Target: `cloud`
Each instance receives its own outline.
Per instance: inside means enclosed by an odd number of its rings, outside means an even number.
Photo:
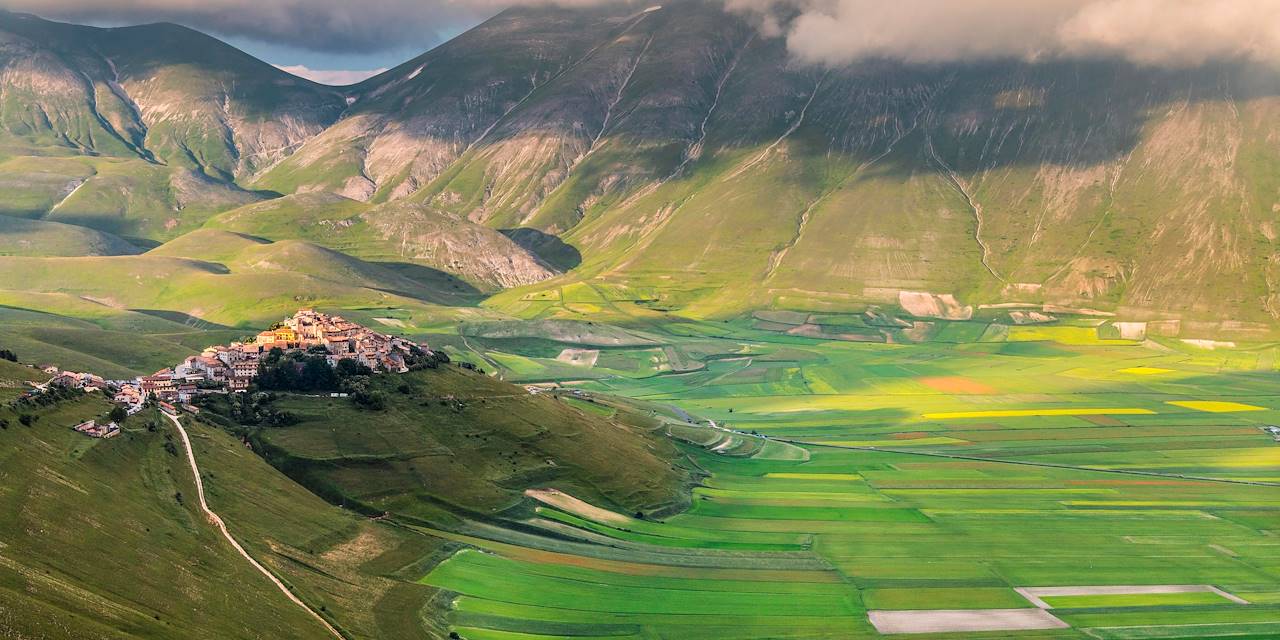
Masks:
[[[785,36],[790,52],[801,61],[836,65],[873,57],[893,58],[911,62],[940,62],[1003,58],[1031,60],[1059,57],[1117,56],[1142,65],[1175,66],[1195,65],[1218,59],[1280,64],[1280,0],[726,0],[728,8],[755,16],[766,34],[773,32]]]
[[[792,55],[801,61],[837,65],[871,57],[889,57],[917,63],[1000,58],[1031,59],[1112,55],[1145,65],[1193,65],[1215,59],[1243,59],[1280,65],[1280,0],[705,0],[724,3],[729,10],[751,15],[765,35],[785,37]],[[645,4],[635,0],[0,0],[0,7],[76,22],[115,24],[172,21],[218,35],[245,38],[320,52],[359,54],[422,49],[511,5],[585,6],[612,3]]]
[[[304,65],[274,65],[278,68],[288,73],[326,85],[337,86],[344,86],[357,83],[380,73],[387,71],[387,68],[382,68],[367,70],[331,70],[311,69]]]

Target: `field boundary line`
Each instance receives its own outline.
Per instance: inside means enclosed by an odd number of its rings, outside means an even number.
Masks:
[[[849,450],[868,451],[982,462],[1104,473],[1219,483],[1280,488],[1280,483],[1166,473],[1150,471],[1105,468],[998,458],[989,458],[977,456],[897,449],[872,446],[863,446],[841,445],[784,438],[776,438],[764,436],[755,436],[765,439],[770,439],[800,446],[823,447]],[[738,432],[742,435],[752,435],[743,433]]]
[[[278,577],[252,557],[230,533],[222,518],[209,507],[206,501],[202,479],[190,440],[178,417],[165,413],[164,415],[175,425],[183,442],[194,478],[200,506],[208,518],[220,531],[223,536],[239,554],[247,560],[254,568],[265,576],[292,602],[302,608],[322,625],[337,639],[346,640],[345,636],[317,612],[295,595]]]

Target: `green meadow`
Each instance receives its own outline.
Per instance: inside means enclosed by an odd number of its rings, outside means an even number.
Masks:
[[[815,318],[749,318],[726,321],[636,321],[621,327],[649,343],[611,347],[585,336],[475,337],[448,347],[457,356],[498,365],[503,378],[577,390],[571,401],[598,412],[620,409],[649,411],[705,474],[687,510],[661,520],[596,514],[542,504],[524,523],[546,532],[512,545],[477,539],[426,574],[421,582],[456,594],[448,622],[464,638],[518,640],[549,638],[841,638],[877,636],[866,611],[1027,609],[1037,606],[1016,591],[1018,587],[1211,585],[1248,602],[1244,605],[1210,592],[1055,596],[1044,599],[1067,629],[951,633],[945,637],[1130,638],[1268,637],[1280,631],[1280,445],[1260,428],[1280,421],[1274,343],[1211,351],[1173,340],[1137,342],[1111,339],[1103,322],[1079,320],[1035,327],[1012,327],[979,322],[936,323],[925,340],[869,342],[800,336],[788,330]],[[596,349],[594,364],[566,364],[562,349]],[[679,370],[644,355],[656,351],[677,355]],[[861,315],[826,322],[862,323]]]

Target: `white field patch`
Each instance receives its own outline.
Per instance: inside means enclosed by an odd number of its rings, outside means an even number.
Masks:
[[[1213,593],[1238,604],[1251,604],[1246,600],[1211,585],[1107,585],[1101,586],[1022,587],[1015,588],[1016,591],[1034,605],[1042,609],[1053,609],[1052,605],[1044,601],[1044,597],[1118,595],[1166,594],[1189,593]]]
[[[1195,347],[1207,350],[1227,349],[1236,347],[1236,343],[1232,341],[1222,341],[1202,339],[1182,339],[1182,343]]]
[[[525,495],[547,505],[586,519],[609,525],[626,525],[632,520],[628,517],[593,505],[556,489],[529,489],[525,491]]]
[[[908,313],[916,317],[936,318],[954,320],[970,320],[973,315],[973,306],[961,305],[952,294],[936,294],[925,292],[900,291],[898,295],[899,305]]]
[[[1121,339],[1132,340],[1145,340],[1147,335],[1148,327],[1146,322],[1115,322],[1113,324],[1118,331]]]
[[[561,362],[576,366],[583,366],[589,368],[594,367],[599,357],[599,350],[589,349],[566,348],[558,355],[556,359]]]
[[[873,610],[868,612],[869,620],[880,634],[912,634],[999,631],[1012,631],[1069,628],[1068,624],[1042,609],[1028,608],[1024,609],[948,610],[909,610],[901,611]]]
[[[402,328],[406,327],[405,321],[395,318],[375,317],[374,320],[379,323],[388,326],[392,326]]]

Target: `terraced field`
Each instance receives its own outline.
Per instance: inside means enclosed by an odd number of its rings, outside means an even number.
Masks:
[[[554,535],[476,538],[421,580],[455,594],[449,622],[463,638],[522,640],[549,638],[849,638],[891,633],[957,631],[946,637],[1129,638],[1271,637],[1280,632],[1280,445],[1259,428],[1280,421],[1274,344],[1214,352],[1174,341],[1140,343],[1108,339],[1100,322],[1074,321],[1023,331],[976,322],[934,327],[928,342],[896,344],[802,337],[756,318],[723,323],[637,324],[628,329],[697,364],[676,371],[656,365],[601,371],[600,364],[637,348],[598,346],[596,365],[559,378],[553,351],[588,346],[578,342],[469,341],[456,354],[500,362],[503,354],[521,358],[526,367],[503,374],[580,389],[573,403],[648,409],[706,473],[689,510],[661,521],[602,511],[574,501],[543,502],[526,523]]]

